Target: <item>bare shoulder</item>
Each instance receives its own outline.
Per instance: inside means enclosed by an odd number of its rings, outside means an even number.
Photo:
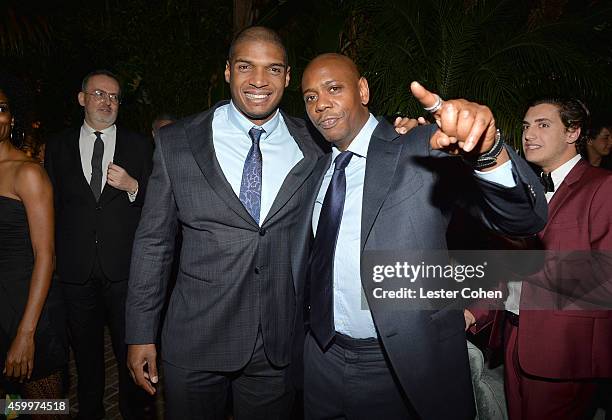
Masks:
[[[39,177],[46,178],[46,173],[44,169],[40,163],[32,159],[28,158],[18,162],[17,161],[16,176],[21,177]]]
[[[37,162],[31,159],[25,159],[18,162],[15,171],[15,189],[18,195],[20,195],[25,192],[36,193],[42,193],[47,189],[51,189],[51,184],[44,168]]]

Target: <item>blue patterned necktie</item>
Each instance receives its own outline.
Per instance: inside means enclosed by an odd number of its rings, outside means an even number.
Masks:
[[[260,137],[266,131],[254,127],[250,129],[249,134],[253,143],[249,151],[244,164],[239,197],[244,206],[255,221],[259,224],[261,204],[262,174],[262,156],[259,144]]]
[[[349,151],[344,151],[335,158],[335,168],[322,205],[313,246],[310,268],[310,303],[311,307],[310,322],[312,333],[322,348],[327,348],[334,336],[335,332],[333,310],[333,273],[334,259],[337,239],[343,213],[346,191],[346,184],[345,169],[354,154]]]
[[[91,162],[92,170],[90,183],[90,187],[95,197],[96,201],[98,201],[100,197],[102,188],[102,179],[103,175],[102,170],[102,163],[104,151],[104,144],[101,138],[101,132],[95,131],[94,133],[96,137],[94,144],[93,152]]]

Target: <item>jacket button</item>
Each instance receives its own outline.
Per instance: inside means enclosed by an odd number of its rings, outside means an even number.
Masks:
[[[266,233],[266,229],[264,228],[260,228],[259,230],[259,234],[260,236],[264,236]]]

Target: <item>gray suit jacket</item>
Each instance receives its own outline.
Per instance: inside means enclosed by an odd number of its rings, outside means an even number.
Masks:
[[[321,152],[312,140],[303,121],[283,115],[287,128],[305,156],[288,174],[261,228],[248,213],[224,176],[215,155],[212,139],[212,121],[215,109],[224,102],[205,112],[178,122],[159,131],[154,158],[154,168],[150,179],[142,216],[135,238],[126,308],[126,342],[130,344],[155,343],[173,256],[176,231],[180,228],[183,236],[177,281],[170,300],[162,334],[162,358],[179,367],[196,370],[233,371],[244,367],[251,355],[260,325],[266,354],[272,363],[278,366],[288,365],[291,359],[291,347],[296,323],[301,324],[302,311],[297,309],[296,287],[300,276],[304,275],[307,261],[307,247],[311,234],[308,223],[304,222],[314,183],[308,182]]]
[[[445,250],[447,246],[445,235],[452,211],[460,203],[472,209],[487,226],[500,232],[513,235],[532,235],[542,229],[546,221],[546,201],[539,180],[524,160],[508,148],[513,164],[513,172],[517,185],[513,188],[506,188],[482,180],[473,175],[473,171],[458,158],[431,149],[429,139],[436,125],[415,128],[406,135],[401,136],[384,120],[377,127],[371,138],[367,157],[362,209],[361,232],[362,252],[398,250]],[[475,415],[465,336],[463,311],[452,306],[441,310],[390,310],[372,299],[373,281],[364,281],[368,273],[363,272],[362,258],[362,282],[377,330],[394,371],[408,398],[422,419],[473,419]],[[331,163],[331,156],[321,159],[316,169],[320,184],[324,173]]]

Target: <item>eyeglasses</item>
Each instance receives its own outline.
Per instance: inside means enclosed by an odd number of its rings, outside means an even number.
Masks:
[[[92,96],[97,102],[101,102],[109,100],[113,103],[115,104],[119,104],[121,103],[121,99],[119,95],[120,94],[110,93],[110,94],[102,90],[97,89],[92,92],[87,92],[83,91],[84,94]]]
[[[0,113],[6,113],[10,112],[10,108],[9,108],[8,104],[3,103],[1,104],[0,105]]]

